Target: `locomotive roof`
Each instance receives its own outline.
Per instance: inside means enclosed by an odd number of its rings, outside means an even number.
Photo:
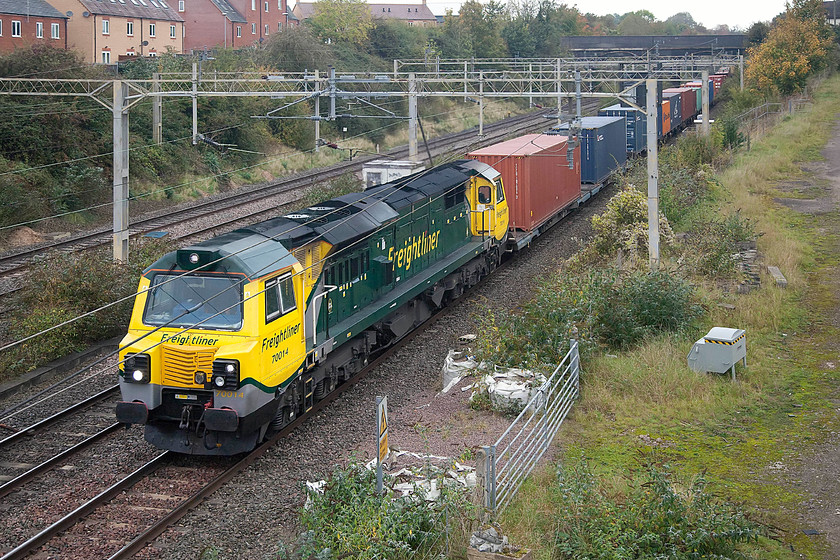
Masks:
[[[322,239],[337,248],[349,245],[410,211],[413,204],[430,198],[443,196],[454,189],[462,188],[471,176],[481,174],[491,178],[497,174],[491,167],[471,160],[460,160],[402,178],[359,193],[352,193],[321,202],[303,210],[267,220],[178,250],[163,257],[146,271],[177,268],[181,270],[196,269],[243,273],[253,279],[293,264],[295,260],[289,251],[316,239]],[[198,255],[198,263],[190,262],[192,254]],[[224,257],[217,265],[203,266]]]

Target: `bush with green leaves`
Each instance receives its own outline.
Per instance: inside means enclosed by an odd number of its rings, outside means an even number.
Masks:
[[[633,476],[623,493],[610,489],[592,473],[584,461],[559,468],[555,485],[551,490],[556,499],[556,532],[554,536],[555,557],[565,559],[620,560],[656,559],[683,560],[746,558],[738,551],[738,545],[757,540],[761,533],[760,528],[733,506],[720,502],[710,493],[708,483],[702,475],[683,482],[671,473],[667,466],[648,465]]]
[[[114,263],[108,251],[91,251],[71,254],[59,253],[50,255],[33,265],[28,274],[28,280],[13,302],[5,335],[7,339],[18,340],[50,328],[136,293],[138,278],[142,270],[170,247],[167,241],[149,241],[132,245],[132,264]],[[0,354],[0,378],[24,372],[83,348],[91,344],[126,332],[134,300],[129,298],[89,316],[39,336]]]
[[[420,494],[401,498],[390,491],[380,495],[375,492],[376,472],[353,463],[349,468],[337,468],[330,477],[322,493],[310,492],[310,507],[304,509],[301,518],[302,526],[307,529],[294,558],[352,558],[361,560],[385,558],[396,560],[421,557],[426,554],[433,558],[445,543],[447,530],[445,507],[462,503],[455,492],[443,485],[441,497],[437,502],[427,503]]]
[[[510,315],[498,315],[488,308],[476,315],[479,335],[476,347],[478,358],[489,363],[510,367],[523,366],[538,369],[558,363],[568,349],[568,341],[576,329],[581,350],[587,351],[598,346],[614,349],[629,348],[646,338],[660,333],[680,330],[701,314],[702,308],[696,303],[693,287],[682,279],[666,271],[648,272],[621,272],[615,269],[591,268],[578,274],[561,274],[538,289],[537,296],[518,313]]]

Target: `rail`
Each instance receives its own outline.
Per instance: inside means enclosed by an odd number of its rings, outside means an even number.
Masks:
[[[535,394],[495,444],[483,447],[478,463],[479,484],[483,485],[484,505],[494,514],[500,513],[512,500],[526,479],[546,452],[579,394],[580,362],[578,342],[573,338],[570,342],[570,349],[551,375],[539,388]]]

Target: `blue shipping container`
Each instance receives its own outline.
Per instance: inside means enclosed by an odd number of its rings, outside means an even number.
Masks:
[[[580,140],[581,152],[581,182],[596,184],[602,182],[615,170],[623,166],[626,162],[626,126],[624,117],[600,116],[598,117],[582,117],[581,122]],[[549,133],[568,134],[569,124],[565,123],[551,129]]]
[[[671,117],[671,130],[676,129],[682,122],[682,101],[681,94],[677,93],[663,93],[663,100],[667,99],[670,101]]]
[[[630,107],[625,107],[618,104],[599,110],[599,116],[625,117],[626,133],[626,149],[628,153],[640,153],[646,149],[647,135],[647,124],[646,115],[637,109]]]

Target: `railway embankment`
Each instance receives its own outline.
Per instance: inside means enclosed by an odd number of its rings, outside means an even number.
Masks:
[[[662,544],[664,527],[684,546],[707,551],[708,542],[689,540],[701,527],[692,516],[710,515],[703,508],[715,503],[718,526],[705,526],[709,533],[745,536],[737,548],[750,558],[836,558],[840,553],[837,501],[840,442],[838,330],[840,326],[840,287],[837,270],[840,259],[840,170],[837,165],[840,147],[840,80],[836,76],[821,83],[813,93],[813,106],[783,118],[759,139],[728,154],[709,173],[706,191],[687,192],[692,180],[684,174],[693,166],[686,160],[664,175],[664,206],[678,241],[665,256],[662,267],[692,284],[703,313],[670,332],[643,336],[619,351],[601,347],[584,356],[581,398],[560,435],[561,459],[533,478],[516,504],[500,520],[512,538],[544,554],[590,554],[620,545],[636,551],[643,542]],[[746,330],[748,367],[737,369],[736,383],[728,376],[694,373],[685,362],[693,342],[715,325]],[[603,294],[587,293],[593,274],[590,260],[581,272],[567,266],[533,306],[537,311],[563,290],[578,306],[611,309]],[[619,266],[616,252],[604,259],[607,242],[632,239],[612,228],[596,230],[595,243],[584,250],[612,263],[607,267],[626,279],[636,273],[627,262],[628,246],[624,244],[624,263]],[[716,268],[744,248],[716,252],[715,240],[725,247],[727,238],[753,237],[756,256],[750,270]],[[589,332],[596,340],[609,325],[595,317]],[[777,266],[787,279],[787,287],[777,285],[767,266]],[[655,300],[652,290],[636,297]],[[760,285],[746,279],[757,272]],[[601,318],[627,319],[607,312]],[[590,283],[569,280],[574,274]],[[690,244],[681,253],[678,242]],[[577,320],[593,319],[584,313]]]

